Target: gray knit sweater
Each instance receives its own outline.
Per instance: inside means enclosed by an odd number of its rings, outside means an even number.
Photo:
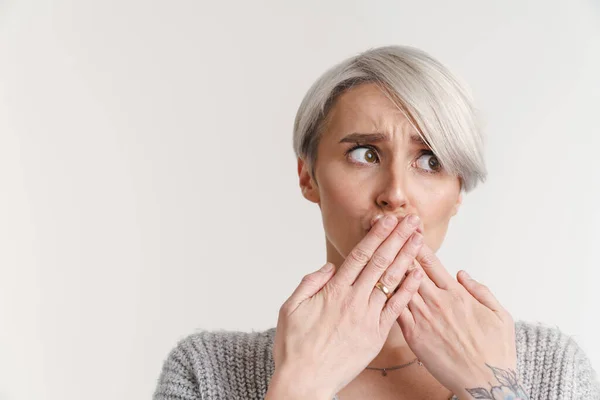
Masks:
[[[274,368],[272,350],[275,327],[261,332],[205,331],[193,334],[182,340],[170,353],[164,363],[154,395],[154,400],[212,400],[221,399],[236,400],[247,399],[251,400],[264,399]],[[555,328],[519,321],[515,323],[516,329],[517,369],[523,387],[531,400],[600,400],[600,384],[589,360],[574,340]]]

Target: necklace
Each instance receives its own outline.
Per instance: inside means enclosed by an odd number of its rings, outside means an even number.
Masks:
[[[415,359],[407,363],[400,365],[385,368],[367,367],[366,368],[366,369],[377,370],[382,371],[382,376],[387,376],[387,371],[392,370],[400,369],[411,365],[415,363],[416,362],[418,362],[419,367],[420,366],[424,365],[417,359],[419,358],[415,358]]]
[[[382,372],[382,376],[387,376],[387,371],[390,370],[400,369],[408,366],[413,364],[417,362],[419,366],[423,366],[422,362],[417,359],[419,358],[415,358],[415,359],[409,362],[404,364],[386,368],[366,367],[366,369],[377,370],[383,371]],[[336,394],[334,398],[334,400],[340,400],[340,395]],[[452,400],[454,399],[454,395],[452,394],[449,398],[448,400]]]

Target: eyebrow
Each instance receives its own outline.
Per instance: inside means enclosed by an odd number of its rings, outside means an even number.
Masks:
[[[339,143],[368,143],[387,142],[390,140],[388,135],[381,133],[352,133],[341,139]],[[414,144],[421,145],[429,147],[429,146],[419,135],[415,134],[411,134],[410,141]]]

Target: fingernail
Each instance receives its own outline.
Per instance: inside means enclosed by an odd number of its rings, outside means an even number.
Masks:
[[[333,264],[328,262],[319,270],[322,272],[329,272],[334,268]]]
[[[414,273],[415,278],[417,279],[421,279],[423,276],[423,272],[419,269],[417,269]]]
[[[418,216],[413,214],[414,215],[410,215],[408,219],[408,223],[412,226],[416,226],[418,225],[420,220]]]
[[[463,273],[467,279],[472,279],[472,278],[467,272],[463,270]]]
[[[385,227],[393,227],[397,222],[397,220],[395,216],[393,216],[389,215],[385,217],[383,222]]]

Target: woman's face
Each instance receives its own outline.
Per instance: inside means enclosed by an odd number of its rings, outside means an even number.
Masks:
[[[327,242],[327,260],[339,266],[357,243],[365,236],[374,220],[381,215],[393,214],[401,219],[408,214],[417,214],[421,219],[421,228],[427,245],[435,251],[439,249],[446,233],[450,218],[456,214],[462,200],[459,178],[441,170],[437,159],[419,137],[401,111],[373,84],[362,84],[346,91],[339,97],[331,109],[318,149],[315,174],[318,185],[310,177],[308,167],[302,159],[298,159],[298,169],[302,191],[305,198],[318,204],[321,210]]]

